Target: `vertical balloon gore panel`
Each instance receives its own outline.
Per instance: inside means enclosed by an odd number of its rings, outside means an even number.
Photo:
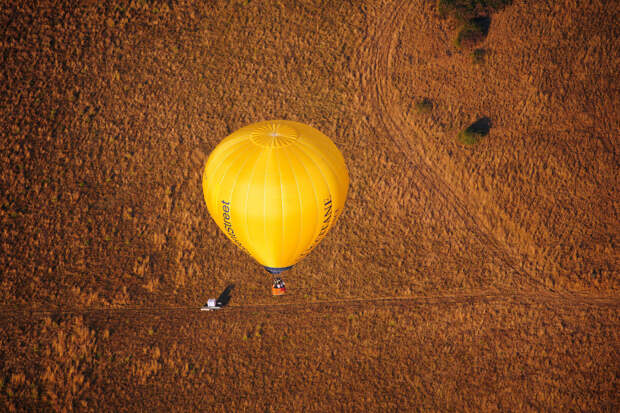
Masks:
[[[232,242],[252,256],[263,266],[277,268],[292,266],[310,252],[330,230],[344,206],[349,184],[348,172],[342,155],[330,139],[314,128],[297,122],[277,120],[256,123],[240,129],[226,138],[213,150],[206,163],[203,178],[203,191],[208,210],[213,219]]]

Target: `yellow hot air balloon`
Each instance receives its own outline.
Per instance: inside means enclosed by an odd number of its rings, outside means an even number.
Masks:
[[[335,223],[343,208],[348,191],[349,177],[343,156],[331,140],[313,127],[297,122],[282,120],[273,120],[255,123],[239,129],[221,141],[208,157],[203,176],[203,191],[209,213],[219,227],[233,243],[253,257],[271,273],[277,274],[291,267],[312,251]]]

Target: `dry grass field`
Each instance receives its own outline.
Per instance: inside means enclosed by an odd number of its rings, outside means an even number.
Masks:
[[[459,20],[439,15],[435,1],[284,0],[71,2],[70,1],[0,2],[0,203],[0,411],[477,411],[618,411],[620,407],[620,160],[619,131],[620,6],[616,1],[518,1],[483,16],[489,27],[480,40],[458,44]],[[331,137],[343,153],[351,176],[349,199],[336,227],[309,256],[285,274],[289,295],[271,297],[271,280],[260,266],[228,241],[208,216],[201,189],[202,168],[210,151],[229,133],[249,123],[268,119],[288,119],[310,124]],[[231,305],[218,313],[201,313],[197,308],[234,283]],[[474,146],[459,142],[459,133],[479,119],[485,130]]]

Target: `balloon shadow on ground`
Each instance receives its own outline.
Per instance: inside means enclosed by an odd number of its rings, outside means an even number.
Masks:
[[[231,293],[235,286],[235,284],[229,284],[220,295],[217,299],[218,304],[222,307],[227,306],[230,301],[232,297]]]

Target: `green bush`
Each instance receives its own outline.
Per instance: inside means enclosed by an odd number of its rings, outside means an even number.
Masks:
[[[475,122],[459,133],[457,137],[457,141],[465,145],[471,146],[476,144],[486,136],[489,132],[491,124],[489,118],[483,117]]]
[[[484,39],[486,35],[484,26],[474,18],[466,23],[460,28],[456,38],[455,43],[456,47],[461,48],[465,48],[470,47],[480,42]]]
[[[425,98],[415,103],[415,108],[416,112],[421,114],[423,113],[427,113],[431,112],[432,108],[432,103],[429,98]]]
[[[479,141],[485,136],[480,133],[472,130],[468,128],[467,128],[459,133],[457,138],[460,143],[467,145],[473,145],[479,142]]]

